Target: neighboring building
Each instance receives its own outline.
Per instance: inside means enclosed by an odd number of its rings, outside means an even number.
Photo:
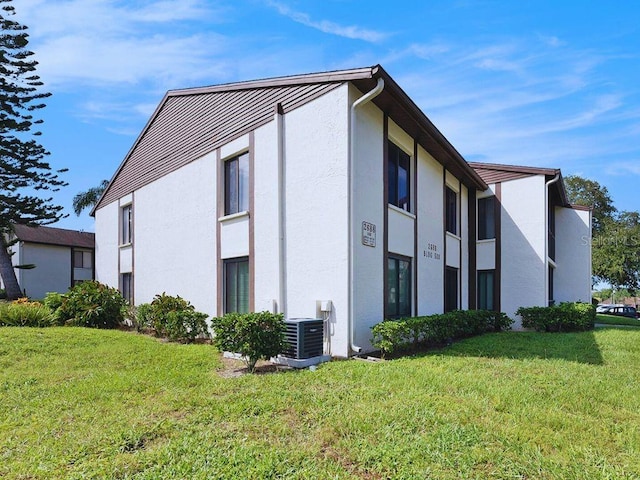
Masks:
[[[517,216],[518,201],[508,192],[513,182],[502,182],[504,205],[501,234],[494,241],[494,264],[483,258],[489,244],[476,241],[478,211],[477,200],[493,191],[479,173],[471,167],[381,66],[367,68],[269,79],[168,92],[116,172],[95,209],[97,280],[120,288],[136,304],[150,301],[157,293],[179,294],[192,302],[197,309],[217,316],[229,311],[279,311],[289,318],[328,316],[330,342],[325,353],[344,357],[370,349],[371,327],[385,318],[438,313],[446,310],[476,308],[479,290],[483,307],[507,306],[504,294],[488,305],[488,282],[504,287],[517,264],[535,295],[518,294],[522,305],[547,305],[547,277],[536,272],[547,261],[537,244],[548,237],[542,202],[539,207],[543,216],[507,229],[508,219]],[[557,268],[564,267],[563,251],[589,236],[589,226],[556,236]],[[536,255],[527,255],[510,244],[519,227],[523,238],[535,236]],[[554,299],[583,299],[581,292],[570,297],[565,275],[554,275]],[[590,281],[589,263],[574,266],[578,284]],[[534,209],[532,200],[520,194],[519,206]],[[545,194],[544,179],[535,199]],[[482,271],[495,270],[492,279]],[[566,260],[580,263],[584,256]],[[565,215],[557,215],[556,226]],[[553,204],[566,205],[562,198]]]
[[[478,232],[476,250],[476,267],[478,271],[478,307],[503,311],[513,317],[519,306],[555,304],[565,301],[579,301],[591,303],[591,209],[569,204],[560,170],[554,169],[478,163],[469,163],[490,187],[487,191],[478,193]]]
[[[11,248],[12,254],[12,261],[14,265],[35,265],[32,269],[15,269],[18,282],[24,294],[32,299],[41,299],[49,292],[65,292],[72,286],[79,282],[94,279],[94,249],[95,239],[93,233],[76,231],[43,226],[35,227],[20,225],[14,225],[14,233],[9,240],[19,239]]]

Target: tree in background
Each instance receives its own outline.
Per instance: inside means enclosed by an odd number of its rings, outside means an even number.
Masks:
[[[33,225],[41,225],[53,223],[63,217],[61,206],[54,205],[51,198],[44,198],[38,195],[42,191],[56,191],[67,184],[57,176],[65,170],[53,171],[44,159],[49,154],[35,138],[42,133],[36,129],[42,120],[33,118],[33,113],[46,105],[41,102],[51,94],[38,91],[43,84],[35,73],[37,62],[29,59],[34,53],[26,49],[28,42],[27,27],[9,19],[15,12],[10,0],[0,0],[0,22],[2,29],[0,36],[0,244],[0,273],[9,299],[20,297],[21,293],[10,257],[8,237],[12,231],[12,224],[19,223]]]
[[[616,291],[625,288],[632,294],[640,288],[640,212],[617,211],[606,188],[597,182],[577,176],[568,176],[565,180],[565,185],[570,203],[592,207],[593,213],[592,263],[594,281],[609,283]]]
[[[83,192],[76,194],[73,199],[73,206],[75,214],[79,216],[82,212],[84,210],[88,208],[93,208],[109,185],[109,180],[103,180],[99,186],[90,188]]]

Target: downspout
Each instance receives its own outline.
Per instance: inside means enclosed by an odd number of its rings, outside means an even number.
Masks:
[[[279,243],[278,255],[279,275],[279,293],[277,309],[286,319],[287,307],[286,309],[287,293],[286,270],[286,225],[285,194],[285,187],[284,148],[283,110],[281,103],[276,103],[274,117],[276,125],[277,148],[278,202],[278,221]]]
[[[550,185],[558,181],[560,177],[560,173],[557,173],[554,178],[545,183],[545,187],[544,196],[545,200],[544,205],[545,211],[544,215],[545,221],[544,225],[545,231],[545,245],[544,258],[545,270],[544,274],[545,282],[545,290],[546,306],[549,306],[549,254],[548,256],[549,248],[549,204],[548,206],[549,198],[549,189]]]
[[[348,336],[348,343],[351,351],[357,353],[361,352],[362,348],[354,344],[355,332],[355,305],[354,298],[355,294],[354,275],[355,262],[354,255],[355,250],[353,217],[354,205],[354,197],[355,181],[353,173],[353,165],[355,161],[356,145],[356,109],[372,100],[382,92],[384,88],[384,82],[383,78],[378,78],[376,87],[360,98],[353,103],[350,112],[350,146],[347,169],[347,176],[349,184],[348,191],[348,229],[349,263],[348,273],[349,291]]]

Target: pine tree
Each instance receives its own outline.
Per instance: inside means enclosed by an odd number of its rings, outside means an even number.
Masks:
[[[46,105],[41,102],[51,94],[39,91],[43,84],[35,73],[37,62],[29,58],[34,54],[27,49],[28,41],[27,27],[11,19],[15,12],[10,0],[0,0],[0,22],[2,29],[0,36],[0,242],[0,272],[8,298],[18,298],[21,294],[8,249],[11,244],[8,240],[13,224],[43,225],[52,223],[63,217],[61,206],[53,205],[52,198],[39,196],[44,192],[52,192],[67,184],[57,176],[66,170],[53,171],[45,159],[49,153],[36,139],[41,133],[37,129],[43,120],[33,118],[33,113]]]

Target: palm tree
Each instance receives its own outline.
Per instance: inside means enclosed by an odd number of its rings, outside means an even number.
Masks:
[[[99,186],[90,188],[86,191],[76,194],[73,199],[73,208],[75,213],[79,216],[85,209],[94,207],[102,195],[104,191],[109,187],[109,180],[103,180]]]

